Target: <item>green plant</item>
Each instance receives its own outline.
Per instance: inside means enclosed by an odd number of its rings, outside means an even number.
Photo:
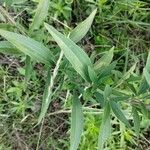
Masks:
[[[137,66],[140,62],[140,56],[133,55],[127,47],[126,51],[122,50],[123,45],[119,45],[120,41],[125,45],[123,42],[127,33],[123,30],[123,38],[118,32],[118,24],[126,22],[133,25],[140,25],[139,22],[134,21],[137,17],[136,11],[146,3],[131,3],[131,13],[133,16],[133,21],[125,20],[119,20],[124,9],[126,14],[126,3],[122,2],[115,2],[110,5],[107,5],[107,1],[103,1],[94,3],[100,12],[106,11],[102,14],[102,18],[97,21],[97,25],[101,19],[102,23],[106,19],[103,29],[101,29],[103,36],[96,35],[95,38],[96,44],[110,45],[102,51],[99,48],[99,53],[93,52],[87,54],[83,49],[76,44],[78,42],[86,35],[92,24],[96,11],[95,9],[86,20],[79,24],[76,28],[71,31],[70,28],[66,30],[67,36],[59,32],[52,26],[46,23],[43,24],[44,20],[49,20],[48,15],[48,11],[49,1],[40,0],[31,24],[27,30],[22,25],[15,22],[1,6],[1,21],[5,22],[5,17],[10,20],[15,27],[7,32],[5,28],[0,30],[0,35],[8,41],[0,41],[0,52],[7,54],[13,54],[25,57],[25,80],[22,85],[17,82],[14,87],[9,88],[7,92],[13,97],[18,100],[10,103],[14,105],[12,110],[25,117],[25,113],[26,109],[32,109],[30,101],[35,95],[28,97],[28,89],[30,85],[29,83],[32,78],[33,67],[36,61],[37,62],[43,63],[44,73],[47,72],[46,84],[45,87],[40,115],[37,123],[42,123],[36,149],[39,149],[39,145],[41,138],[41,134],[47,111],[51,102],[59,97],[64,100],[64,108],[70,108],[71,102],[68,100],[72,100],[71,128],[70,139],[70,149],[73,150],[77,149],[79,145],[84,125],[83,120],[83,114],[86,113],[101,114],[101,110],[104,110],[100,124],[100,130],[98,140],[99,141],[90,148],[96,149],[96,145],[99,150],[111,145],[111,124],[116,124],[119,122],[112,123],[114,116],[128,127],[134,130],[138,136],[139,135],[141,114],[148,118],[150,113],[147,107],[149,96],[149,78],[150,74],[149,65],[150,53],[146,53],[147,61],[141,77],[140,70]],[[68,18],[64,9],[71,11],[67,8],[59,0],[59,3],[53,2],[52,9],[57,9],[55,17],[59,18],[62,13],[67,20]],[[106,38],[108,31],[105,29],[110,22],[116,25],[113,29],[114,33],[115,45],[110,38]],[[123,129],[121,132],[122,141],[124,141],[124,137],[130,141],[135,142],[130,138],[132,134],[129,130]],[[41,39],[37,41],[37,37],[36,33],[39,28],[46,35]],[[107,7],[113,7],[113,15],[105,18],[108,10]],[[65,98],[59,92],[64,90],[67,93]],[[101,108],[88,108],[96,105]],[[52,43],[55,40],[59,47]],[[133,129],[130,121],[134,121]],[[121,64],[125,57],[125,64]],[[51,35],[53,37],[49,37],[47,30]],[[125,28],[130,29],[130,27],[125,25]],[[15,30],[19,33],[12,32],[12,30]],[[23,102],[22,98],[28,100]],[[26,97],[22,95],[26,92]],[[62,109],[62,113],[67,111]],[[114,17],[117,12],[117,16],[115,19]],[[133,64],[130,67],[129,63]],[[41,11],[43,8],[45,12]],[[61,22],[65,27],[67,26]],[[133,8],[137,5],[136,9]],[[121,147],[124,142],[122,142]],[[82,147],[82,142],[80,146]]]

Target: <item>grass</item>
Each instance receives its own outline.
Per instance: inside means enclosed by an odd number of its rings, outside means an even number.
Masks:
[[[149,37],[150,29],[149,2],[145,0],[119,1],[111,1],[107,0],[95,1],[70,1],[54,0],[53,2],[33,0],[29,1],[16,0],[14,1],[2,0],[0,8],[0,27],[1,41],[5,43],[0,43],[0,119],[0,150],[6,149],[46,149],[54,150],[69,149],[73,150],[78,149],[82,150],[107,149],[117,150],[138,149],[148,149],[150,145],[149,140],[149,129],[150,125],[149,114],[150,97],[149,84],[149,65],[150,55],[149,50],[150,46]],[[84,124],[82,121],[84,115]],[[10,43],[6,42],[7,39]]]

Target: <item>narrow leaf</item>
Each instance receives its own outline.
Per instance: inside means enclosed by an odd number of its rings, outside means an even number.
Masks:
[[[100,129],[100,131],[98,141],[98,150],[103,150],[104,144],[106,140],[107,140],[111,133],[111,129],[110,116],[110,106],[108,101],[107,100],[104,108],[104,113],[101,126]]]
[[[71,116],[71,128],[70,143],[70,150],[77,150],[77,149],[79,145],[83,129],[83,115],[82,106],[77,96],[74,96],[73,101],[72,111]]]
[[[130,128],[131,126],[127,119],[123,113],[121,109],[117,103],[113,101],[110,101],[110,104],[113,111],[117,118],[121,121],[128,127]]]
[[[87,18],[75,28],[73,29],[69,36],[70,40],[71,39],[76,43],[82,39],[86,34],[90,28],[94,19],[95,15],[97,10],[96,9],[90,14],[91,15]]]
[[[149,73],[150,71],[150,53],[149,51],[148,55],[145,68],[146,68]]]
[[[94,69],[97,70],[104,66],[108,66],[111,62],[113,58],[114,53],[113,55],[114,51],[114,47],[112,47],[109,51],[104,54],[94,65]]]
[[[104,99],[107,100],[107,99],[112,93],[112,88],[108,85],[106,85],[104,92]]]
[[[7,31],[0,29],[0,35],[7,39],[7,40],[19,50],[27,55],[28,55],[32,58],[36,60],[46,64],[50,64],[50,62],[54,61],[54,58],[52,54],[49,49],[48,50],[45,46],[38,42],[28,37],[15,33]]]
[[[145,93],[146,91],[149,87],[149,85],[144,76],[144,73],[143,75],[143,79],[142,77],[141,82],[138,93],[139,94]],[[148,54],[146,65],[145,67],[148,72],[150,72],[150,51]],[[144,70],[143,69],[143,71],[144,71]]]
[[[34,17],[33,21],[31,25],[31,29],[30,27],[31,31],[32,31],[36,29],[39,29],[40,25],[42,24],[46,17],[48,13],[48,11],[50,0],[40,0],[37,8],[36,13]]]
[[[140,118],[138,112],[136,108],[133,108],[132,112],[133,110],[133,117],[134,125],[134,129],[137,135],[139,135],[140,129]]]
[[[16,49],[12,44],[7,41],[0,41],[0,53],[2,53],[10,55],[15,54],[15,55],[18,54],[24,54],[18,50],[17,51],[17,47]]]
[[[88,66],[92,68],[91,69],[93,68],[90,59],[86,53],[78,46],[71,40],[63,35],[64,34],[59,33],[56,29],[51,26],[47,24],[45,24],[45,26],[49,32],[53,37],[59,46],[63,51],[66,57],[72,65],[75,70],[82,76],[82,78],[88,81],[91,81],[88,74]],[[94,73],[94,70],[93,71]]]
[[[92,82],[95,83],[97,82],[97,76],[94,70],[89,66],[88,65],[88,70],[89,76]]]
[[[143,74],[149,86],[150,86],[150,73],[146,70],[148,69],[144,68]]]
[[[121,85],[123,82],[124,84],[124,81],[128,79],[131,75],[135,69],[136,67],[136,62],[123,76],[118,82],[116,86],[117,87]]]

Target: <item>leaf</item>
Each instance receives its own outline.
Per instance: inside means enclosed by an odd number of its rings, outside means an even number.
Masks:
[[[150,53],[149,51],[146,64],[145,68],[146,68],[149,73],[150,71]]]
[[[74,96],[73,99],[73,103],[71,117],[71,128],[70,143],[70,150],[77,150],[77,149],[79,145],[83,129],[83,115],[82,106],[77,96]]]
[[[133,110],[133,117],[134,125],[134,129],[137,135],[139,135],[140,129],[140,119],[137,109],[133,107],[132,112]]]
[[[138,93],[139,95],[146,92],[146,91],[149,87],[149,86],[143,74],[143,77],[141,81],[141,84],[140,84]],[[150,72],[150,51],[148,54],[146,65],[145,67],[148,72]],[[143,71],[144,71],[144,70],[143,69]]]
[[[104,66],[108,66],[111,62],[113,58],[114,53],[113,55],[114,51],[114,47],[112,47],[109,51],[104,54],[94,65],[94,69],[97,70],[98,70],[102,67]]]
[[[121,109],[117,103],[113,101],[110,101],[110,105],[114,113],[119,120],[123,122],[126,126],[130,128],[131,126],[127,119],[121,110]]]
[[[56,29],[49,25],[45,23],[45,26],[49,32],[55,40],[59,46],[63,51],[66,57],[72,65],[75,70],[82,76],[82,78],[90,82],[91,82],[91,81],[88,74],[88,66],[92,68],[91,69],[93,68],[90,59],[86,53],[78,46],[71,40],[63,35],[64,34],[59,33]],[[94,70],[93,71],[94,73]]]
[[[111,129],[110,116],[110,106],[108,101],[107,100],[104,108],[104,112],[102,122],[100,129],[100,131],[98,141],[98,150],[103,150],[103,147],[106,140],[107,140],[111,133]]]
[[[94,70],[89,66],[88,65],[88,70],[89,76],[91,80],[93,83],[97,83],[97,76]]]
[[[103,95],[105,100],[107,100],[107,99],[112,93],[112,88],[108,85],[107,84],[104,91],[104,95]]]
[[[16,54],[14,55],[18,54],[22,54],[20,51],[15,48],[12,44],[7,41],[0,41],[0,53],[9,54],[9,55]]]
[[[136,62],[123,76],[117,83],[116,87],[120,86],[123,82],[129,78],[135,69],[136,67]]]
[[[96,99],[100,104],[103,109],[105,103],[104,96],[100,93],[96,92],[95,95]]]
[[[46,113],[50,103],[52,99],[51,100],[52,94],[52,92],[49,88],[50,83],[51,79],[50,69],[48,66],[47,70],[48,68],[47,72],[46,83],[43,96],[42,105],[40,115],[38,119],[38,124],[41,122],[44,117]]]
[[[32,22],[30,30],[32,31],[36,29],[39,29],[40,26],[43,22],[48,14],[48,11],[50,0],[40,0],[37,8],[36,13],[34,17],[33,22]]]
[[[50,64],[53,60],[54,62],[54,58],[51,52],[50,51],[50,50],[40,43],[28,37],[15,33],[7,31],[0,29],[0,35],[7,39],[7,40],[19,50],[25,54],[30,56],[32,58],[45,64]]]
[[[144,68],[143,73],[144,76],[150,88],[150,73],[146,70],[148,69]]]
[[[94,19],[95,15],[97,10],[95,9],[90,15],[89,17],[85,19],[85,20],[72,30],[72,31],[69,36],[70,39],[76,43],[82,39],[86,34],[90,28]]]
[[[140,108],[143,115],[147,118],[149,118],[150,114],[149,110],[144,103],[141,102],[140,104]]]
[[[6,20],[2,13],[0,11],[0,21],[6,22]]]

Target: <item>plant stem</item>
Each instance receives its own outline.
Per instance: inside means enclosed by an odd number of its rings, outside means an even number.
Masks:
[[[63,51],[61,51],[59,57],[59,59],[58,59],[55,67],[53,73],[51,77],[50,82],[48,89],[48,94],[46,98],[46,103],[48,103],[49,99],[49,98],[51,95],[54,84],[54,81],[57,75],[60,64],[61,61],[63,57]]]

